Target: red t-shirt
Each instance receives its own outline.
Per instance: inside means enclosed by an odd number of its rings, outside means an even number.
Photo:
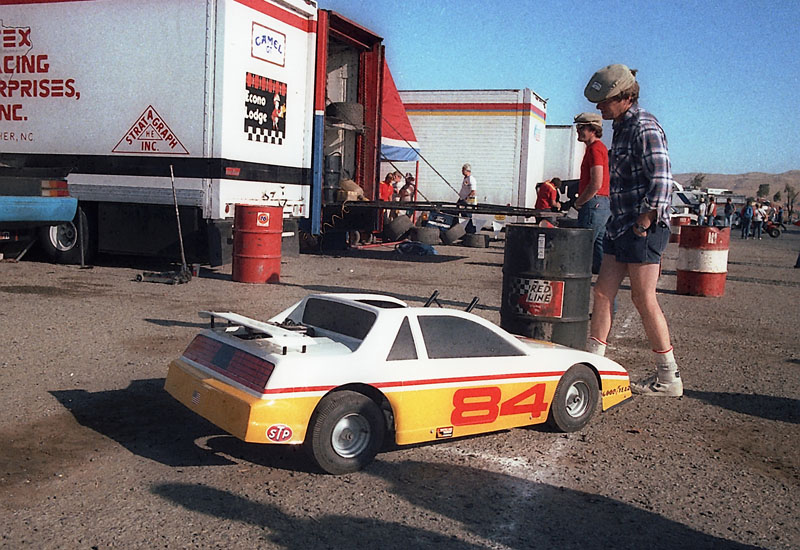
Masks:
[[[385,201],[391,201],[394,189],[392,185],[385,182],[381,182],[379,189],[379,196],[380,200]]]
[[[550,210],[554,206],[558,196],[557,190],[553,184],[549,182],[544,182],[539,188],[536,202],[534,208],[541,210]]]
[[[608,150],[601,140],[597,140],[587,147],[581,166],[578,193],[582,194],[584,190],[590,183],[590,169],[595,166],[603,166],[603,182],[600,188],[596,194],[598,196],[609,196],[610,189],[609,186],[610,176],[609,171]]]

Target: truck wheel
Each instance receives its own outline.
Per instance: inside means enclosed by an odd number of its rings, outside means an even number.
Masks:
[[[599,390],[597,378],[592,370],[584,365],[574,365],[561,377],[553,397],[547,422],[554,428],[563,432],[572,432],[583,428],[593,416],[599,399]]]
[[[39,230],[39,239],[40,247],[48,259],[52,262],[62,264],[81,264],[81,253],[79,237],[83,239],[84,255],[84,263],[89,262],[93,257],[94,248],[88,218],[84,210],[78,207],[74,220],[44,227]]]
[[[339,391],[326,396],[319,404],[310,422],[305,444],[306,450],[319,467],[326,472],[336,475],[358,471],[372,461],[383,442],[385,431],[384,417],[378,405],[366,396],[352,391]]]

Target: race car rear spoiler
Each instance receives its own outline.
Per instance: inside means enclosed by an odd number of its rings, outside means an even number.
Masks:
[[[270,323],[266,323],[231,312],[199,311],[200,318],[209,319],[212,330],[216,328],[216,319],[228,321],[227,327],[245,327],[249,333],[257,333],[269,338],[271,343],[281,348],[284,355],[289,351],[298,351],[304,354],[307,346],[317,344],[316,340],[307,336],[303,327],[298,326],[296,330]]]

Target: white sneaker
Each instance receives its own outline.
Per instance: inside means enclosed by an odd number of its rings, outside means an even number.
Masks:
[[[681,397],[683,393],[683,386],[679,372],[676,372],[674,381],[668,382],[660,382],[657,375],[653,375],[641,381],[631,383],[631,389],[634,394],[653,396],[658,396]]]

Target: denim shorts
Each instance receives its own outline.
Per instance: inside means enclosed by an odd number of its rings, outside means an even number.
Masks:
[[[669,240],[670,231],[664,222],[659,222],[652,224],[644,236],[639,236],[634,233],[632,227],[628,229],[621,235],[612,241],[607,234],[603,241],[603,253],[615,256],[616,261],[622,263],[632,263],[655,264],[660,263],[662,254]]]

